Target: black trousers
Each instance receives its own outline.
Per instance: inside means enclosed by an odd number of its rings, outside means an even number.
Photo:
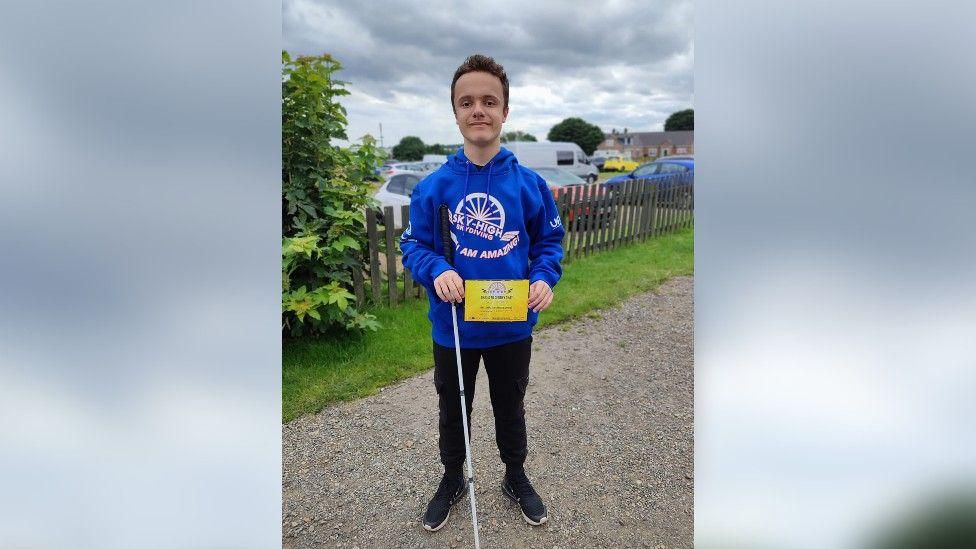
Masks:
[[[532,337],[504,345],[483,349],[461,349],[461,355],[469,428],[475,390],[475,383],[480,361],[483,357],[489,381],[490,400],[494,414],[497,444],[501,459],[506,465],[522,467],[527,455],[527,442],[524,403],[525,392],[528,384]],[[434,342],[434,382],[439,398],[439,446],[441,461],[448,472],[460,472],[465,459],[465,451],[455,351],[453,347],[443,347]]]

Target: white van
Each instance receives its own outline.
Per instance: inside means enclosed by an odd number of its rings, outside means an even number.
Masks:
[[[577,144],[570,142],[528,142],[520,141],[516,142],[503,143],[502,145],[513,153],[520,164],[529,167],[557,167],[565,169],[590,183],[595,182],[598,176],[598,169],[590,163],[583,151]]]

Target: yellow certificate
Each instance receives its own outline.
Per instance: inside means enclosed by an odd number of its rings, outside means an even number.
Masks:
[[[465,280],[464,320],[479,322],[500,322],[523,321],[527,320],[529,280]]]

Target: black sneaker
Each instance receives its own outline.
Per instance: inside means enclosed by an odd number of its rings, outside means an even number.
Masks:
[[[432,532],[438,530],[445,525],[450,514],[450,508],[463,497],[467,489],[467,481],[462,477],[451,477],[444,475],[435,494],[428,505],[423,520],[423,525],[425,529]]]
[[[519,505],[524,519],[530,524],[536,526],[543,524],[548,520],[547,510],[540,497],[523,471],[510,476],[506,474],[502,487],[503,493]]]

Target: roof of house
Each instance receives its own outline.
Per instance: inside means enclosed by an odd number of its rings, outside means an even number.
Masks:
[[[688,146],[694,144],[694,130],[687,131],[653,132],[630,132],[626,134],[619,132],[615,134],[605,134],[605,139],[610,139],[619,138],[625,136],[632,137],[630,146],[659,146],[667,141],[676,146]]]

